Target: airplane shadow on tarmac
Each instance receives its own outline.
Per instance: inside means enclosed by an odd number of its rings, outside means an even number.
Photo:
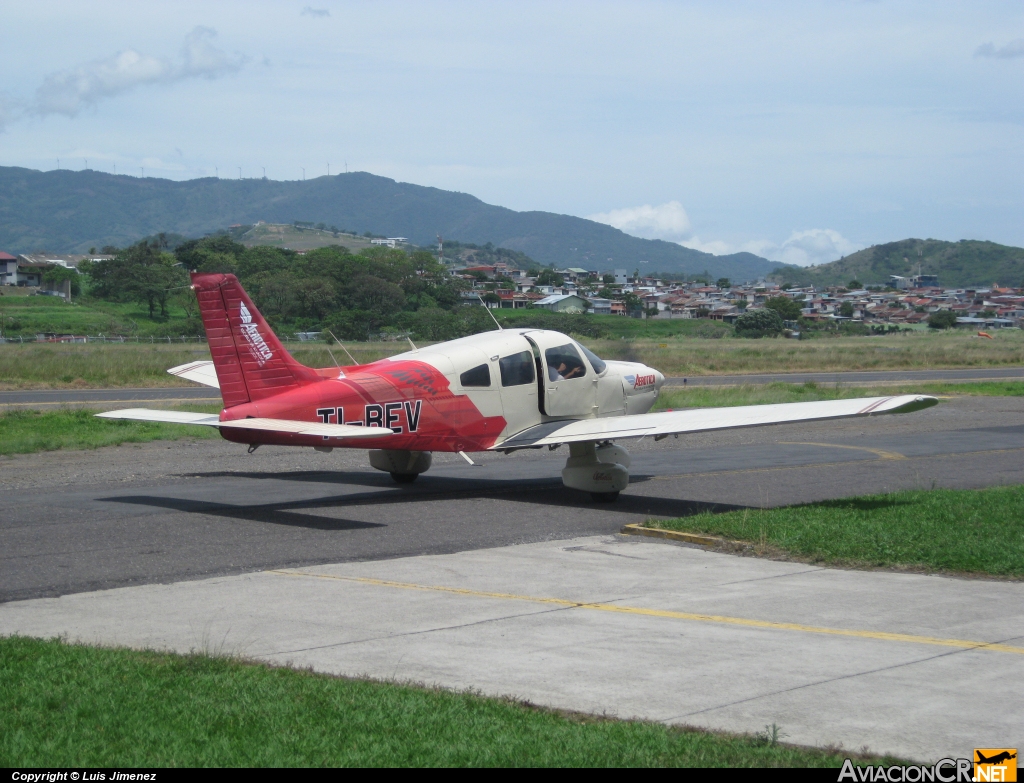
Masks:
[[[426,487],[393,486],[383,490],[261,504],[235,505],[202,500],[144,495],[98,498],[97,501],[143,505],[188,513],[223,517],[240,520],[323,530],[351,530],[387,527],[387,524],[328,518],[302,512],[303,510],[371,506],[383,506],[434,501],[493,498],[560,508],[589,508],[632,515],[679,517],[705,512],[720,512],[745,509],[749,506],[703,502],[639,495],[622,494],[616,503],[593,503],[585,493],[565,489],[557,478],[508,482],[480,479],[433,477]],[[291,479],[298,481],[324,481],[325,473],[304,472],[300,474],[202,474],[257,478]],[[384,483],[372,474],[366,474],[366,486],[381,487]],[[345,473],[345,484],[365,483],[354,479],[362,474]],[[651,480],[651,476],[640,475],[630,478],[634,484]]]

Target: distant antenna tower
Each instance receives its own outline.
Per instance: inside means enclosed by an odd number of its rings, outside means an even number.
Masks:
[[[58,157],[57,162],[57,167],[59,171],[60,169],[60,160]]]
[[[263,171],[263,179],[266,179],[265,167],[262,167],[261,165],[261,167]]]
[[[219,179],[219,167],[216,167],[215,165],[215,177]]]
[[[327,175],[330,176],[330,164],[331,163],[327,162]]]
[[[443,254],[443,238],[439,233],[437,236],[438,243],[439,257],[439,261],[443,266],[445,262]]]
[[[347,158],[344,162],[345,168],[345,172],[348,173],[347,160]]]
[[[241,167],[238,167],[239,175],[239,180],[242,178],[241,173],[242,175],[242,171]]]
[[[144,167],[140,167],[140,177],[143,178],[144,178]]]
[[[303,174],[302,178],[304,182],[305,179],[305,171],[304,167],[299,167],[302,169]]]
[[[88,161],[87,159],[83,159],[85,160],[85,168],[87,171],[89,167],[88,165]]]

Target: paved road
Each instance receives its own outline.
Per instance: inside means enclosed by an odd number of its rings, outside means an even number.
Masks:
[[[896,371],[820,372],[687,377],[687,385],[700,385],[719,386],[754,384],[764,384],[778,382],[859,385],[904,382],[917,382],[936,381],[943,382],[997,380],[1024,380],[1024,367],[1007,366],[994,368],[974,369]],[[666,383],[674,386],[683,385],[683,378],[667,378]]]
[[[194,402],[204,404],[219,404],[221,399],[217,390],[206,387],[186,387],[127,389],[47,390],[0,391],[0,409],[23,407],[41,408],[67,406],[94,407],[112,407],[127,403],[134,405],[164,405]],[[832,384],[861,385],[902,382],[945,381],[1024,380],[1024,367],[1000,367],[979,369],[826,373],[789,373],[748,375],[696,376],[686,378],[686,385],[727,385],[764,384],[776,382],[804,383],[811,382]],[[684,378],[667,378],[666,384],[670,386],[684,385]]]
[[[91,452],[61,452],[0,460],[0,602],[142,583],[163,582],[271,568],[445,553],[619,531],[622,525],[654,516],[675,517],[710,508],[776,505],[903,488],[973,487],[1024,482],[1024,400],[1017,398],[962,398],[916,414],[725,432],[631,445],[633,483],[615,504],[599,505],[559,484],[566,449],[480,456],[482,467],[471,467],[452,455],[439,455],[436,466],[411,487],[396,487],[387,475],[367,468],[364,451],[337,450],[329,455],[304,450],[264,447],[251,456],[241,447],[218,440],[130,445]]]

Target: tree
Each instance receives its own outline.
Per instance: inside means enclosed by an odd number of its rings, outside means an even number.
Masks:
[[[113,259],[95,262],[86,267],[93,285],[91,294],[98,298],[116,301],[136,301],[148,305],[150,319],[154,317],[158,305],[162,316],[167,317],[167,302],[173,291],[180,286],[187,285],[187,278],[181,267],[175,265],[175,256],[162,251],[158,240],[149,241],[143,240],[117,253]]]
[[[955,313],[950,310],[940,310],[933,313],[928,317],[927,322],[929,327],[935,329],[946,329],[954,327],[957,322],[957,317]]]
[[[851,302],[842,302],[839,308],[839,315],[848,318],[852,318],[854,311],[853,306]]]
[[[616,280],[614,274],[604,274],[602,278],[603,285],[611,285],[615,284]]]
[[[847,288],[851,290],[857,290],[863,287],[862,282],[856,279],[850,280],[847,285]]]
[[[725,289],[730,288],[731,284],[729,278],[723,277],[717,280],[716,286],[721,289]]]
[[[80,275],[77,271],[61,266],[56,266],[44,273],[43,278],[43,282],[58,286],[65,280],[70,281],[70,292],[72,296],[78,296],[81,292],[81,286]]]
[[[793,321],[798,319],[802,313],[800,305],[790,298],[783,296],[769,297],[764,306],[768,309],[777,312],[781,319]]]
[[[535,284],[538,286],[548,285],[555,286],[562,286],[564,283],[564,278],[556,273],[553,269],[546,268],[538,275]]]
[[[750,338],[775,337],[781,334],[784,327],[783,320],[777,311],[768,308],[742,314],[736,321],[736,332],[738,336]]]

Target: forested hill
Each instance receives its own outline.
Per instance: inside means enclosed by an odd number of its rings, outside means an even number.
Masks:
[[[797,285],[845,285],[854,279],[865,285],[889,283],[889,275],[911,276],[918,273],[938,275],[939,285],[952,288],[993,285],[1024,286],[1024,248],[1005,246],[986,241],[966,240],[951,242],[929,239],[908,239],[874,246],[829,263],[808,267],[784,266],[771,276],[779,282]]]
[[[485,203],[470,195],[404,183],[362,172],[284,182],[261,179],[199,179],[184,181],[113,175],[95,171],[39,171],[0,166],[0,249],[9,252],[82,252],[107,245],[123,246],[162,231],[196,237],[240,223],[310,221],[387,236],[403,236],[420,245],[434,244],[437,234],[466,243],[487,244],[520,251],[544,264],[602,269],[625,268],[650,272],[703,274],[741,281],[761,277],[782,265],[748,253],[717,257],[665,241],[637,239],[612,227],[577,217],[537,211],[519,212]]]

